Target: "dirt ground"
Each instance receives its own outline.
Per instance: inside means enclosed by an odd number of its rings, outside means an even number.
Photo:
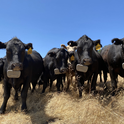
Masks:
[[[104,91],[103,88],[104,84],[99,82],[99,78],[98,76],[97,85],[97,92],[95,95],[91,94],[88,93],[88,89],[87,82],[85,82],[85,88],[82,94],[82,98],[80,98],[79,99],[77,90],[72,84],[70,87],[68,92],[63,91],[59,93],[58,93],[55,85],[56,83],[55,81],[51,91],[49,93],[49,87],[47,88],[45,93],[41,95],[42,87],[41,85],[39,89],[38,85],[35,90],[33,94],[29,89],[27,100],[27,102],[28,112],[26,113],[21,112],[20,107],[21,109],[21,101],[20,92],[19,95],[19,99],[18,101],[14,101],[14,91],[12,88],[11,95],[11,96],[8,102],[5,114],[0,115],[0,124],[123,124],[124,122],[124,89],[123,91],[124,85],[124,79],[120,77],[118,79],[118,87],[115,97],[111,96],[111,84],[110,79],[108,74],[107,86],[108,86],[110,90]],[[2,83],[1,81],[0,88],[0,105],[2,104],[3,98],[3,92]]]

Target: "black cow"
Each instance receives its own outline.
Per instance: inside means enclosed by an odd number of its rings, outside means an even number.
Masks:
[[[64,48],[54,48],[50,50],[44,58],[44,74],[42,75],[43,81],[43,88],[42,93],[44,93],[46,88],[49,83],[49,79],[50,81],[50,87],[52,86],[52,82],[56,79],[57,79],[57,85],[56,83],[57,89],[59,92],[60,90],[60,86],[62,83],[63,72],[64,73],[66,73],[67,69],[67,65],[68,53]]]
[[[0,42],[0,48],[6,48],[6,60],[4,64],[4,71],[3,69],[4,75],[4,99],[1,108],[0,107],[0,112],[1,114],[4,113],[6,108],[7,102],[10,96],[10,91],[12,87],[16,90],[14,91],[18,91],[19,87],[20,89],[21,85],[23,85],[22,92],[21,90],[22,104],[21,109],[22,111],[26,111],[27,110],[27,106],[26,102],[28,87],[29,89],[29,86],[31,81],[33,85],[34,84],[37,82],[37,79],[40,75],[42,71],[43,67],[43,62],[42,58],[38,52],[34,51],[33,51],[31,55],[31,50],[33,47],[32,48],[32,43],[24,44],[22,41],[15,37],[16,38],[13,38],[9,41],[5,43]],[[26,49],[29,49],[27,52]]]
[[[96,88],[96,84],[97,78],[99,71],[100,66],[103,66],[99,64],[101,63],[100,62],[102,57],[99,58],[100,55],[99,55],[97,51],[96,51],[94,46],[98,46],[96,45],[101,41],[99,40],[95,41],[91,40],[88,36],[84,35],[76,41],[77,45],[77,51],[75,51],[75,60],[74,64],[76,72],[77,73],[75,73],[78,86],[79,90],[79,95],[81,98],[82,94],[82,93],[84,81],[92,79],[91,86],[91,90],[95,90]]]
[[[117,87],[117,80],[116,80],[119,74],[121,77],[124,77],[124,38],[122,39],[114,38],[113,40],[112,38],[112,43],[114,43],[110,46],[107,57],[108,69],[110,74],[112,87],[113,92],[112,95],[116,94],[115,93],[114,91],[115,91]]]

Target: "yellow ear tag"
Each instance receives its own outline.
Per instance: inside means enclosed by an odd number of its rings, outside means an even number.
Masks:
[[[32,48],[30,47],[27,52],[27,54],[32,54]]]
[[[72,55],[71,57],[71,61],[74,61],[74,56]]]
[[[98,43],[95,48],[97,49],[95,50],[97,50],[101,49],[101,45]]]

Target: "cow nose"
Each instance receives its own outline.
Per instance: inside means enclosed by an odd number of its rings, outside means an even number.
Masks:
[[[12,70],[18,71],[23,69],[23,65],[20,63],[13,63],[12,66]]]
[[[84,60],[83,58],[83,63],[84,65],[88,65],[92,64],[92,60],[89,58],[85,58]]]

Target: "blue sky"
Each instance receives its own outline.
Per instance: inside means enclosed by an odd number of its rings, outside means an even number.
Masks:
[[[29,42],[33,43],[34,50],[38,51],[44,58],[46,54],[51,48],[55,47],[59,48],[61,44],[67,45],[67,42],[71,40],[77,40],[85,34],[93,40],[101,39],[101,42],[103,46],[111,44],[111,39],[116,38],[124,38],[124,0],[0,0],[0,41],[5,42],[16,36],[24,43],[29,43]],[[4,57],[6,52],[4,50],[0,50],[0,57]]]

